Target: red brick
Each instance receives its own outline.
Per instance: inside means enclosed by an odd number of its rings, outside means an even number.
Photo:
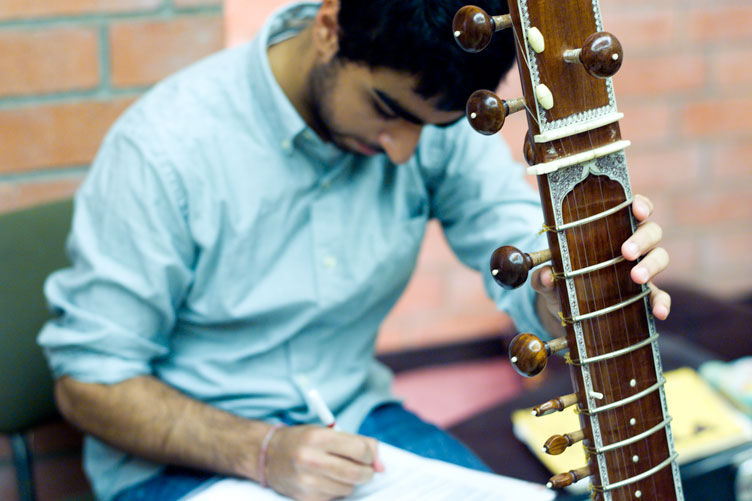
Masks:
[[[705,82],[706,66],[703,56],[696,54],[670,54],[668,55],[625,59],[623,66],[613,79],[617,95],[624,96],[674,95],[693,91],[703,86]]]
[[[749,254],[752,247],[752,233],[748,232],[718,232],[714,235],[704,239],[704,252],[703,254],[704,264],[707,268],[714,269],[722,268],[729,269],[739,268],[743,264],[748,270],[750,266]],[[749,274],[747,274],[748,285],[749,283]]]
[[[659,276],[662,281],[675,282],[687,276],[691,276],[699,267],[701,253],[698,239],[694,236],[674,236],[666,235],[660,245],[666,249],[669,254],[670,260],[668,268],[662,272]],[[670,227],[665,232],[670,233]]]
[[[255,0],[251,2],[247,1],[225,1],[224,6],[227,41],[227,45],[232,46],[239,44],[253,37],[261,27],[266,19],[272,12],[288,2],[285,0]]]
[[[752,48],[746,47],[723,47],[717,51],[713,59],[713,71],[710,72],[715,83],[721,88],[741,86],[747,86],[747,89],[752,83],[752,64],[748,64],[752,59]]]
[[[32,0],[5,0],[0,3],[0,19],[13,19],[60,16],[80,15],[94,13],[125,12],[143,11],[156,9],[162,4],[162,0]]]
[[[444,292],[446,284],[442,275],[425,271],[419,270],[415,272],[402,296],[395,306],[391,313],[396,316],[410,314],[438,309],[442,307]]]
[[[752,94],[742,98],[731,98],[691,102],[685,108],[680,119],[681,129],[683,133],[691,137],[704,136],[732,136],[742,134],[748,134],[752,132]]]
[[[112,83],[117,87],[141,86],[151,84],[195,61],[222,48],[222,19],[218,16],[201,16],[197,17],[185,17],[164,21],[131,21],[112,24],[110,41],[111,49]]]
[[[746,266],[741,266],[728,270],[709,270],[693,278],[695,287],[719,298],[735,301],[742,297],[747,298],[750,293],[750,282],[749,277],[752,272],[752,267]]]
[[[627,156],[631,181],[634,192],[646,194],[676,190],[685,190],[694,186],[700,181],[701,169],[701,157],[699,149],[691,146],[663,148],[656,150],[635,147],[627,151]]]
[[[733,41],[752,40],[752,31],[750,27],[752,20],[752,6],[748,4],[742,5],[713,5],[694,8],[690,11],[687,31],[690,39],[703,42],[716,43],[727,41]]]
[[[91,161],[106,131],[118,115],[122,112],[133,99],[120,99],[113,101],[83,101],[0,110],[0,173],[16,172],[44,168],[87,164]]]
[[[194,7],[198,6],[221,5],[223,0],[172,0],[172,4],[178,7]]]
[[[706,225],[715,229],[726,228],[736,228],[738,224],[749,229],[749,224],[752,219],[752,199],[749,195],[749,191],[747,187],[723,189],[713,189],[709,187],[699,193],[691,193],[677,198],[674,208],[673,219],[677,224],[696,229]]]
[[[637,144],[645,145],[652,144],[664,144],[672,133],[675,125],[673,112],[665,100],[650,104],[634,104],[619,107],[625,116],[620,123],[623,138],[630,140]]]
[[[716,147],[713,153],[711,167],[712,174],[715,179],[730,183],[734,183],[738,181],[749,182],[752,178],[752,145],[748,141],[743,143],[735,143],[728,145],[720,145]]]
[[[82,181],[82,177],[76,176],[67,179],[9,183],[11,182],[0,183],[0,213],[16,210],[41,204],[72,197]]]
[[[52,29],[27,31],[11,30],[0,32],[0,54],[4,54],[0,61],[0,96],[33,94],[92,88],[99,83],[99,70],[97,50],[97,32],[92,29],[68,28],[56,28]]]
[[[459,266],[459,262],[446,241],[440,224],[436,220],[432,220],[427,225],[423,243],[418,258],[416,270],[426,270],[435,273],[451,267]]]
[[[677,23],[676,13],[669,7],[664,7],[657,5],[648,14],[643,10],[627,10],[610,5],[606,5],[607,2],[602,2],[603,10],[603,18],[606,30],[615,34],[622,44],[625,54],[625,61],[629,61],[633,53],[655,52],[656,48],[662,48],[671,44],[674,40]],[[619,2],[622,6],[625,2]],[[613,4],[613,1],[607,3]]]

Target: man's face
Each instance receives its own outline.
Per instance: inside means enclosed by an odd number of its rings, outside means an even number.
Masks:
[[[413,92],[417,79],[411,75],[388,69],[370,69],[365,66],[348,62],[343,63],[335,58],[326,63],[320,63],[314,67],[309,80],[307,98],[309,107],[312,111],[316,131],[324,139],[332,142],[342,149],[370,156],[384,152],[394,164],[402,164],[411,157],[417,145],[424,124],[446,125],[455,122],[465,114],[460,111],[443,111],[436,109],[438,98],[426,99]]]

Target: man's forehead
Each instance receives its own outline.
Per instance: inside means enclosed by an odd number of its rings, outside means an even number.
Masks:
[[[460,110],[450,111],[439,109],[440,95],[429,98],[420,95],[416,90],[420,78],[412,74],[389,69],[380,68],[371,71],[372,77],[372,92],[393,111],[408,121],[415,123],[429,123],[445,125],[456,122],[460,117],[464,115],[464,111]]]

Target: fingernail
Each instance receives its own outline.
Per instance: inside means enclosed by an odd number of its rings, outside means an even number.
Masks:
[[[550,288],[552,284],[552,277],[550,269],[546,268],[541,271],[541,281],[546,288]]]
[[[633,272],[637,282],[638,283],[642,284],[648,281],[648,271],[643,267],[639,266],[634,268]]]
[[[636,243],[630,242],[624,245],[624,251],[625,257],[632,259],[636,259],[639,254],[639,249]]]
[[[668,316],[669,313],[667,308],[663,305],[659,305],[654,308],[653,312],[654,316],[662,320],[665,320]]]

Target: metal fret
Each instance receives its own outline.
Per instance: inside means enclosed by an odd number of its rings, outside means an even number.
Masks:
[[[590,416],[623,406],[640,399],[665,385],[666,379],[662,379],[648,388],[621,400],[610,403],[590,410],[580,409],[580,413]]]
[[[643,439],[664,428],[672,421],[672,417],[669,417],[654,427],[630,438],[610,445],[598,448],[585,447],[590,453],[601,454],[613,450],[635,443]]]
[[[601,219],[616,213],[629,206],[634,202],[634,198],[630,197],[626,201],[603,212],[577,221],[555,226],[552,230],[557,232],[561,232],[573,228],[587,224]]]
[[[566,272],[563,273],[553,272],[554,277],[558,279],[566,279],[600,270],[619,263],[625,261],[625,259],[622,255],[612,259],[601,263],[576,270],[568,273]]]
[[[636,296],[622,302],[603,309],[573,317],[563,317],[564,322],[572,324],[607,314],[625,307],[644,298],[650,294],[650,289],[646,289]]]
[[[631,346],[608,353],[596,356],[584,358],[577,361],[573,360],[572,363],[578,366],[590,364],[604,360],[616,358],[625,355],[648,345],[658,340],[658,334],[655,334]]]
[[[635,483],[656,473],[676,460],[678,456],[675,452],[661,463],[653,468],[635,476],[612,484],[600,486],[593,485],[593,489],[597,492],[605,492],[617,489]]]

